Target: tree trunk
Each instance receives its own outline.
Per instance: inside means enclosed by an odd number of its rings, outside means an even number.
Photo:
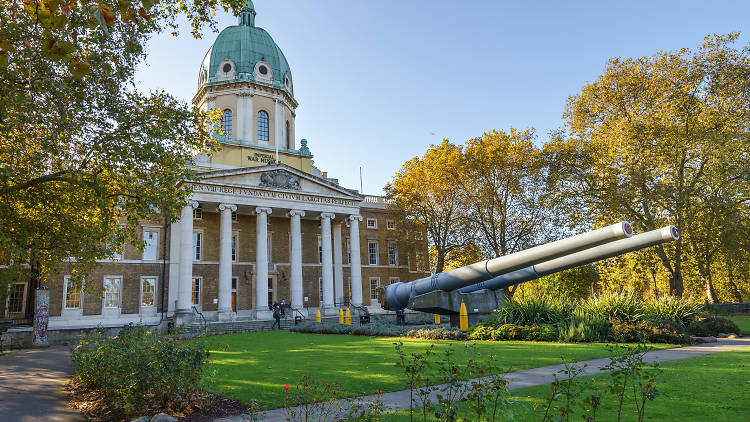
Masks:
[[[712,278],[710,275],[707,277],[703,277],[707,303],[713,304],[718,302],[718,298],[715,291],[712,280]]]
[[[682,276],[681,271],[677,268],[671,271],[671,268],[665,267],[669,283],[670,295],[678,297],[682,297],[684,290],[684,285]]]
[[[446,253],[442,250],[438,250],[437,253],[436,264],[435,273],[438,274],[442,272],[443,272],[444,267],[445,263],[445,257]]]

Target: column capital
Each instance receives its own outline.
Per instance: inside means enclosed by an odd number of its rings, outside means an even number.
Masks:
[[[230,210],[231,212],[235,212],[237,210],[237,206],[232,204],[227,204],[221,203],[217,208],[219,211]]]
[[[348,215],[348,220],[353,221],[355,220],[359,221],[363,221],[361,220],[363,219],[361,215],[350,215],[349,217]]]
[[[290,217],[293,216],[297,216],[304,217],[305,215],[305,211],[299,210],[290,210],[288,214]]]
[[[335,219],[335,214],[333,213],[321,213],[320,215],[320,219]]]
[[[186,207],[190,207],[194,208],[194,209],[199,207],[199,205],[198,201],[192,200],[188,200],[186,204]]]
[[[272,213],[272,209],[267,207],[256,207],[255,209],[255,213],[258,214],[263,213],[270,214]]]

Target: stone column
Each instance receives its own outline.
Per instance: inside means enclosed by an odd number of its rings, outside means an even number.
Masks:
[[[350,238],[351,260],[350,264],[351,270],[351,283],[352,295],[351,304],[361,306],[363,302],[362,289],[360,250],[360,244],[358,222],[362,220],[362,217],[358,215],[349,215],[350,227]]]
[[[255,117],[253,107],[253,94],[245,93],[240,95],[240,101],[243,102],[243,111],[239,118],[243,121],[242,126],[242,131],[238,132],[239,138],[244,140],[244,143],[256,143],[258,138],[253,138],[254,134],[253,132]]]
[[[291,218],[290,227],[291,244],[290,259],[291,268],[290,293],[291,307],[301,309],[303,308],[303,290],[302,267],[302,252],[301,229],[301,217],[305,216],[305,212],[300,210],[292,210],[288,213]]]
[[[245,131],[244,127],[246,122],[245,118],[246,112],[246,105],[245,98],[246,94],[240,93],[237,97],[238,101],[237,102],[236,112],[234,114],[234,121],[232,138],[239,143],[244,143],[245,139],[244,138]]]
[[[198,202],[191,200],[182,209],[180,223],[180,251],[179,274],[178,302],[175,313],[178,323],[188,324],[192,319],[193,312],[192,309],[192,274],[194,254],[193,245],[193,210],[198,207]]]
[[[321,308],[325,309],[329,309],[333,307],[334,298],[333,285],[332,249],[331,240],[331,219],[335,218],[335,214],[329,213],[321,213],[320,217],[321,221],[322,262],[322,272],[323,294]]]
[[[276,99],[275,107],[275,111],[274,120],[275,124],[274,133],[274,145],[280,149],[285,148],[284,144],[285,146],[283,135],[284,120],[285,120],[283,103]]]
[[[333,255],[334,267],[335,303],[341,306],[344,302],[344,293],[343,288],[344,284],[343,277],[342,243],[342,232],[341,223],[338,222],[333,225]]]
[[[269,318],[268,299],[268,242],[267,225],[268,215],[272,212],[272,208],[258,207],[255,209],[256,215],[256,309],[256,318],[261,319]]]
[[[220,221],[220,244],[219,267],[218,306],[218,320],[223,321],[232,320],[234,315],[231,304],[232,254],[232,213],[238,209],[235,205],[227,204],[219,204],[218,209],[221,214]]]
[[[179,273],[180,251],[180,238],[181,226],[179,221],[175,221],[170,224],[170,238],[169,261],[169,282],[167,310],[170,314],[174,312],[177,304],[179,287]]]

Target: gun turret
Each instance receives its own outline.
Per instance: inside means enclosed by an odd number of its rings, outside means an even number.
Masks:
[[[487,313],[501,305],[504,297],[501,289],[561,271],[670,241],[679,239],[679,233],[676,227],[670,226],[633,236],[632,226],[627,222],[621,222],[610,226],[508,255],[484,261],[407,283],[394,283],[380,290],[380,305],[385,309],[394,310],[407,308],[432,313],[456,315],[462,302],[466,303],[470,315]]]

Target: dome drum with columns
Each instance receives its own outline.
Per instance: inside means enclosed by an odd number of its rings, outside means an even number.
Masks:
[[[255,26],[256,13],[252,1],[247,1],[238,18],[238,25],[223,29],[202,62],[195,103],[206,110],[217,109],[224,113],[219,138],[221,150],[210,156],[196,156],[191,166],[198,180],[183,181],[192,191],[178,219],[167,224],[160,221],[143,221],[140,228],[143,250],[126,245],[121,257],[100,261],[98,267],[85,278],[88,286],[101,287],[100,295],[77,291],[61,277],[59,289],[50,289],[49,330],[105,326],[120,327],[129,323],[159,324],[165,321],[160,314],[188,325],[201,316],[218,324],[227,320],[270,325],[270,304],[283,301],[294,309],[286,314],[313,317],[318,309],[324,315],[336,315],[340,306],[366,307],[372,312],[380,312],[377,287],[427,276],[427,245],[425,232],[399,233],[395,222],[389,219],[384,198],[366,195],[339,185],[338,181],[315,167],[305,139],[296,142],[294,121],[296,107],[289,63],[267,32]]]

